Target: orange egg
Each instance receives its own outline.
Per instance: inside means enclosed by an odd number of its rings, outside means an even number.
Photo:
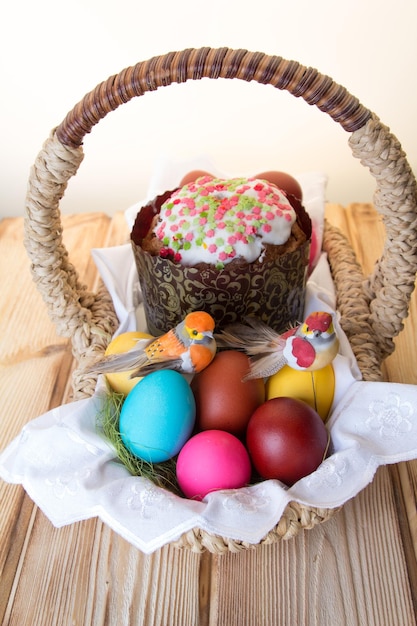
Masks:
[[[278,171],[267,171],[256,175],[256,178],[266,180],[271,183],[275,185],[280,189],[290,196],[292,196],[301,202],[302,198],[302,189],[298,181],[294,177],[287,173]]]

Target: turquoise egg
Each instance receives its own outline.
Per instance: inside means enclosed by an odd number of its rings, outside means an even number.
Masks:
[[[183,376],[174,370],[160,370],[147,375],[137,383],[126,397],[120,413],[119,428],[121,438],[126,448],[134,455],[148,462],[155,463],[166,461],[177,454],[191,435],[195,422],[196,410],[194,397],[189,384]]]

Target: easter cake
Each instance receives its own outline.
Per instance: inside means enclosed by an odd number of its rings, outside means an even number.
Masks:
[[[243,178],[221,179],[206,175],[159,196],[142,208],[137,215],[131,236],[149,332],[157,336],[176,324],[191,310],[206,310],[214,317],[217,329],[250,315],[257,317],[279,332],[298,319],[303,311],[311,232],[311,222],[300,202],[291,204],[285,193],[268,180],[259,178]]]

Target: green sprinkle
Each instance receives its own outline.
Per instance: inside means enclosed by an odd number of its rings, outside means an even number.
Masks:
[[[215,240],[215,244],[219,247],[220,247],[224,245],[224,239],[219,237]]]
[[[187,241],[185,241],[183,245],[183,249],[185,250],[189,250],[191,247],[191,242]]]

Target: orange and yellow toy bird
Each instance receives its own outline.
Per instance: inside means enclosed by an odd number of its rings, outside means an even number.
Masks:
[[[326,312],[317,311],[310,314],[303,323],[280,335],[263,323],[253,318],[246,318],[247,324],[234,324],[229,326],[217,336],[217,346],[225,348],[240,349],[250,356],[250,370],[243,380],[255,378],[265,378],[277,373],[285,364],[296,370],[307,371],[312,371],[320,369],[331,363],[338,351],[339,341],[334,329],[332,315]]]
[[[89,369],[89,373],[111,373],[132,370],[131,378],[145,375],[157,370],[168,369],[190,374],[198,373],[208,365],[214,357],[216,352],[216,343],[213,333],[215,324],[213,318],[204,311],[196,311],[187,315],[181,323],[160,337],[156,338],[138,340],[134,348],[124,353],[108,355],[96,363]]]

